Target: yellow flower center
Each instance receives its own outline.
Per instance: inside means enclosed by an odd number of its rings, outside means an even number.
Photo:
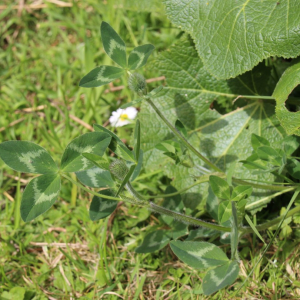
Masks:
[[[128,115],[126,114],[122,114],[120,117],[120,121],[124,121],[128,119]]]

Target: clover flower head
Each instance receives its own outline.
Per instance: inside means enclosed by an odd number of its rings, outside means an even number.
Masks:
[[[127,107],[129,108],[121,109],[122,108],[117,109],[117,111],[112,112],[112,114],[109,120],[112,126],[119,127],[126,125],[132,122],[130,121],[134,119],[135,119],[137,115],[137,109],[133,107]]]

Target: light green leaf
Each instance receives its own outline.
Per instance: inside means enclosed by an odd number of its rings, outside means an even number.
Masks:
[[[294,159],[288,159],[287,162],[286,168],[290,175],[295,178],[298,179],[300,179],[300,162],[298,160]]]
[[[203,293],[206,295],[210,295],[219,290],[227,286],[232,284],[235,281],[239,274],[239,266],[237,262],[235,261],[228,261],[223,265],[216,268],[208,271],[203,280]]]
[[[70,142],[66,148],[63,154],[61,162],[61,170],[64,172],[76,172],[89,169],[89,168],[93,167],[93,163],[80,154],[84,153],[88,153],[95,154],[101,156],[103,155],[111,140],[111,138],[108,134],[104,133],[95,132],[91,132],[82,135]]]
[[[163,142],[162,142],[156,145],[155,148],[161,151],[165,152],[176,153],[178,148],[174,146],[175,142],[173,141],[165,141]],[[180,146],[179,144],[179,148],[180,150]]]
[[[124,74],[124,70],[120,68],[112,66],[101,66],[96,68],[91,71],[80,80],[79,85],[81,87],[90,88],[94,87],[98,87],[109,83],[119,78]]]
[[[105,170],[109,170],[109,162],[103,157],[95,154],[87,153],[82,153],[82,157],[83,156],[93,163],[96,166],[101,169]]]
[[[42,147],[34,143],[27,141],[7,141],[0,144],[0,158],[11,168],[17,171],[22,172],[42,174],[55,173],[58,171],[58,167],[48,152]]]
[[[173,125],[179,118],[189,133],[188,140],[198,151],[221,169],[227,171],[235,161],[244,160],[252,154],[251,138],[252,132],[267,139],[272,146],[277,142],[283,139],[286,135],[275,115],[274,106],[263,101],[252,101],[246,105],[225,115],[221,115],[217,111],[209,109],[209,105],[216,99],[230,102],[240,95],[258,94],[265,95],[270,95],[275,87],[271,74],[271,69],[262,64],[237,78],[226,81],[222,80],[217,80],[206,71],[191,40],[183,38],[179,43],[171,47],[169,51],[161,53],[154,63],[160,73],[166,76],[167,86],[156,95],[152,99],[157,107]],[[142,124],[141,139],[144,155],[144,167],[146,171],[163,170],[165,175],[173,180],[172,184],[180,190],[191,186],[194,182],[194,178],[202,175],[208,168],[203,162],[191,153],[195,168],[189,168],[165,159],[163,153],[154,147],[159,143],[169,139],[173,136],[169,129],[160,119],[152,108],[145,102],[142,106],[139,118]],[[192,209],[201,209],[205,204],[208,192],[208,184],[203,184],[192,187],[182,194],[184,204]],[[246,178],[264,181],[276,181],[275,176],[269,173],[253,175],[251,171],[244,168],[242,164],[237,164],[233,176],[239,178]],[[259,200],[262,196],[267,196],[270,192],[255,189],[249,200],[253,202]],[[266,203],[256,206],[252,206],[253,212],[264,207]]]
[[[109,187],[114,188],[115,186],[114,182],[109,171],[105,170],[102,169],[95,166],[87,170],[82,171],[78,172],[75,173],[77,177],[84,185],[95,188]]]
[[[113,213],[113,212],[116,208],[118,204],[118,201],[111,200],[103,198],[98,196],[94,196],[91,203],[89,213],[90,218],[92,221],[96,221],[100,219],[102,219],[108,216]],[[111,190],[104,190],[100,193],[109,196],[114,196],[114,192]]]
[[[124,42],[122,39],[116,32],[108,23],[104,22],[102,22],[101,27],[101,35],[103,46],[106,52],[110,58],[122,67],[125,68],[127,67],[126,51],[126,47]]]
[[[218,211],[218,219],[220,224],[224,223],[228,220],[229,220],[232,214],[231,203],[231,201],[227,200],[226,201],[222,201],[219,206]]]
[[[264,138],[253,133],[251,136],[251,144],[254,150],[257,150],[258,147],[263,146],[270,146],[270,144],[268,140]]]
[[[120,108],[124,109],[128,107],[134,106],[144,100],[143,98],[139,98],[141,99],[137,99],[133,101],[122,105]]]
[[[259,158],[262,160],[268,161],[277,166],[281,166],[282,161],[281,158],[280,154],[274,149],[272,147],[266,146],[262,146],[257,148],[256,152]]]
[[[250,194],[251,196],[253,190],[251,186],[238,186],[234,188],[232,192],[232,201],[239,201],[243,198],[246,197],[250,197]]]
[[[56,174],[46,174],[35,178],[30,181],[26,187],[22,196],[22,200],[20,210],[22,219],[26,222],[30,221],[34,219],[45,212],[54,204],[58,197],[60,192],[61,184],[60,176]]]
[[[139,46],[133,49],[129,56],[128,61],[128,66],[130,70],[134,70],[139,68],[145,65],[149,57],[155,48],[154,46],[150,44],[146,44],[146,45]]]
[[[138,246],[135,250],[136,253],[151,253],[159,250],[163,248],[169,243],[170,239],[167,235],[164,230],[157,230],[153,232],[152,232],[145,237],[141,245]]]
[[[228,261],[226,254],[219,248],[213,244],[205,242],[199,242],[189,241],[185,242],[179,241],[171,241],[170,244],[172,250],[178,258],[190,266],[197,269],[205,269],[221,265]]]
[[[241,1],[229,0],[220,2],[219,0],[185,0],[181,1],[173,0],[165,0],[167,14],[173,23],[191,34],[199,54],[202,59],[207,70],[217,78],[231,78],[250,70],[265,58],[273,56],[294,57],[300,55],[300,42],[299,38],[300,30],[299,26],[300,18],[299,16],[300,6],[299,0],[279,1],[245,0]]]
[[[110,145],[109,143],[109,148],[119,156],[124,159],[136,163],[136,161],[134,155],[121,140],[118,136],[109,130],[102,126],[97,124],[94,124],[94,127],[95,131],[99,132],[103,132],[109,134],[112,138]]]
[[[213,175],[209,177],[209,182],[212,190],[217,197],[222,199],[226,199],[230,200],[231,198],[230,187],[227,182],[223,179],[219,177]]]
[[[273,96],[276,100],[276,114],[281,124],[289,135],[294,134],[300,136],[300,111],[294,112],[289,112],[285,106],[285,102],[289,95],[293,90],[297,86],[300,84],[300,63],[297,63],[286,70],[278,82],[274,91]],[[300,6],[300,2],[299,4],[298,11],[299,13]]]

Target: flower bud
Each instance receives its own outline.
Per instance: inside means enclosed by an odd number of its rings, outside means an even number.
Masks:
[[[142,74],[136,73],[134,73],[130,75],[128,82],[129,87],[132,91],[136,92],[139,96],[146,95],[147,93],[146,83],[145,79]]]
[[[125,162],[124,161],[120,159],[117,159],[111,163],[109,167],[109,168],[111,172],[115,177],[121,181],[123,180],[128,172],[129,171],[127,166]]]

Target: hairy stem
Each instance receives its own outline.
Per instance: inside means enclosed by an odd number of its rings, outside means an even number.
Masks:
[[[149,104],[155,111],[157,114],[169,128],[174,134],[174,135],[182,141],[189,150],[190,150],[199,158],[214,170],[218,172],[223,172],[223,171],[211,162],[198,151],[180,134],[177,130],[164,116],[161,112],[152,101],[150,98],[151,97],[145,97],[146,100]]]

